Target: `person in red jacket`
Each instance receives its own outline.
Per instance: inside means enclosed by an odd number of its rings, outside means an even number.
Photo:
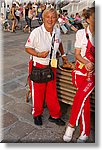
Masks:
[[[75,130],[75,126],[78,126],[78,123],[80,123],[80,135],[78,139],[77,138],[77,142],[85,142],[87,141],[89,136],[90,136],[90,95],[92,92],[95,86],[95,67],[94,69],[95,63],[95,45],[94,41],[95,31],[95,9],[93,6],[86,11],[85,17],[88,24],[89,24],[87,28],[85,29],[78,30],[76,34],[75,50],[76,64],[76,68],[72,73],[72,80],[77,89],[76,95],[75,95],[71,113],[68,126],[67,127],[64,135],[63,138],[64,141],[69,142],[72,140],[73,134]]]

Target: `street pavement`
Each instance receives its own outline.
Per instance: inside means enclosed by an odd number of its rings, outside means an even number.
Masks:
[[[23,31],[18,29],[16,33],[4,32],[3,33],[3,81],[1,86],[2,86],[0,93],[2,94],[2,103],[0,107],[2,112],[1,116],[2,120],[2,126],[0,130],[1,135],[2,133],[1,142],[4,143],[64,143],[63,139],[62,138],[65,132],[65,129],[68,123],[69,118],[70,114],[71,106],[60,102],[61,107],[62,111],[62,119],[66,122],[66,126],[59,126],[55,124],[48,121],[49,113],[46,104],[44,105],[43,120],[43,125],[40,127],[35,125],[33,121],[33,118],[31,114],[31,100],[28,104],[26,101],[26,91],[27,91],[25,86],[27,81],[27,77],[28,65],[29,56],[25,51],[25,46],[24,48],[27,39],[29,35],[28,33],[23,33]],[[75,34],[72,32],[70,35],[69,33],[66,35],[62,35],[62,39],[65,51],[69,54],[69,60],[73,62],[73,55],[74,49],[73,51],[73,46],[75,39]],[[94,136],[95,132],[94,125],[94,113],[92,113],[91,122],[91,134],[88,142],[94,143],[95,142],[95,138]],[[77,128],[76,132],[75,130],[74,136],[72,142],[76,142],[76,139],[79,135],[79,128]]]

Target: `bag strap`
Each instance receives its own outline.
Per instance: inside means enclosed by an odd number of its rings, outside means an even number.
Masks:
[[[89,38],[89,36],[87,32],[87,28],[85,28],[85,30],[87,41]]]
[[[49,66],[51,66],[51,63],[52,53],[54,49],[54,45],[55,37],[55,32],[52,39],[51,47],[51,51],[50,56]]]
[[[54,35],[52,39],[51,47],[51,51],[50,56],[49,66],[51,66],[51,63],[52,53],[54,49],[54,45],[55,37],[55,32]],[[31,60],[33,60],[33,56],[31,56]]]

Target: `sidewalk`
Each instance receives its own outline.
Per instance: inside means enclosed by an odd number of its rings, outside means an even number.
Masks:
[[[25,51],[24,45],[29,35],[28,33],[24,33],[18,29],[17,33],[4,32],[4,49],[3,74],[3,78],[4,76],[2,88],[3,86],[3,88],[1,92],[3,97],[2,100],[2,105],[0,106],[2,111],[2,118],[3,118],[2,122],[3,126],[0,130],[1,133],[2,131],[2,137],[1,142],[6,143],[16,143],[14,142],[21,143],[64,143],[62,138],[64,134],[70,114],[71,106],[67,105],[68,104],[61,103],[62,113],[62,119],[66,122],[66,126],[58,126],[48,121],[49,113],[47,108],[45,105],[43,116],[43,126],[39,127],[34,124],[33,122],[33,118],[31,114],[31,102],[27,103],[26,102],[26,90],[25,86],[27,78],[27,65],[29,58],[29,56]],[[69,46],[70,47],[72,51],[70,52],[69,59],[72,60],[73,58],[72,54],[73,50],[71,46],[72,42],[74,42],[75,38],[75,34],[68,34],[66,35],[62,35],[63,42],[65,50],[67,51]],[[92,127],[91,134],[90,138],[88,142],[94,142],[94,133],[95,135],[94,126],[94,115],[92,115],[92,121],[91,119]],[[78,127],[74,135],[73,142],[76,142],[76,137],[80,136],[79,135],[79,129]]]

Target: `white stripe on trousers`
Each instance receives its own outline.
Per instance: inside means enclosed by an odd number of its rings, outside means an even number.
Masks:
[[[84,99],[79,112],[78,115],[76,122],[76,126],[78,126],[78,122],[83,108],[84,106],[84,104],[87,98],[93,90],[95,88],[93,87],[91,91],[88,93]]]
[[[82,110],[82,119],[83,129],[82,133],[84,136],[85,132],[85,123],[84,114],[84,110]]]
[[[34,110],[34,85],[33,81],[31,81],[32,89],[32,107],[33,105],[32,110],[32,115],[33,115],[35,111]]]

